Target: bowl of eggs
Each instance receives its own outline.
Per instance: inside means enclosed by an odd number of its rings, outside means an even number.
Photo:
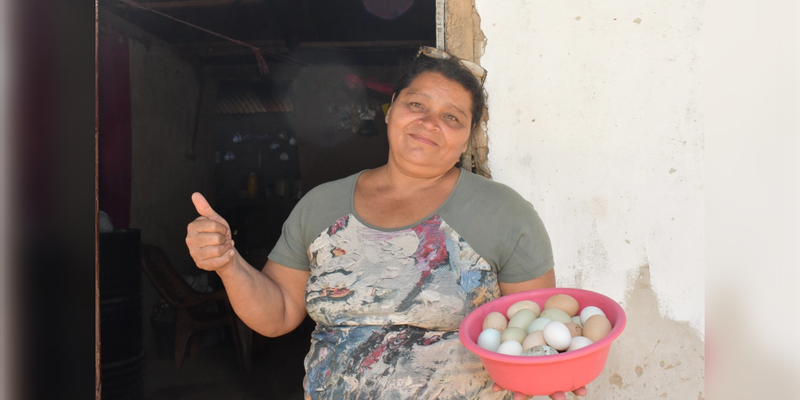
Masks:
[[[601,294],[587,290],[563,288],[549,288],[516,293],[498,298],[482,305],[467,315],[460,325],[459,336],[465,347],[480,358],[488,374],[496,384],[509,391],[532,395],[548,395],[558,392],[569,392],[586,385],[599,376],[605,365],[612,342],[622,333],[626,323],[626,317],[623,309],[617,302]]]

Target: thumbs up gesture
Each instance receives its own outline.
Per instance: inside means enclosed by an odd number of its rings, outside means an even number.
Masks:
[[[200,216],[188,225],[187,229],[186,244],[192,257],[199,268],[210,271],[220,271],[232,265],[236,258],[236,251],[232,238],[229,223],[213,210],[206,199],[199,193],[193,193],[191,199]]]

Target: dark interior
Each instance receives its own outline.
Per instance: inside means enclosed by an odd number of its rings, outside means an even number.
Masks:
[[[100,119],[99,209],[107,213],[115,230],[101,235],[100,280],[103,399],[302,399],[303,359],[314,324],[309,318],[291,334],[268,339],[242,326],[234,330],[227,323],[191,335],[178,372],[175,366],[175,335],[181,305],[170,304],[159,284],[141,269],[142,249],[157,249],[171,277],[182,275],[198,298],[223,288],[215,273],[207,274],[194,265],[184,243],[186,225],[198,216],[190,201],[191,192],[200,191],[230,224],[238,251],[256,268],[261,269],[280,234],[281,225],[297,201],[316,185],[384,164],[388,150],[384,112],[397,77],[400,60],[412,58],[421,45],[436,46],[436,0],[167,0],[159,1],[101,0],[98,39]],[[210,295],[211,300],[188,313],[194,315],[223,312],[226,302]],[[262,72],[252,47],[257,48],[267,67]]]

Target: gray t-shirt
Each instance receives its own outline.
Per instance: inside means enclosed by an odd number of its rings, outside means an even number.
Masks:
[[[316,187],[303,197],[284,224],[282,236],[268,257],[272,260],[287,267],[309,271],[309,247],[313,240],[331,227],[337,220],[347,215],[359,220],[366,226],[384,232],[399,231],[414,227],[436,214],[458,233],[494,270],[500,282],[515,283],[535,279],[551,269],[554,265],[551,243],[543,223],[530,203],[508,186],[461,169],[460,176],[449,198],[431,215],[418,222],[407,227],[387,229],[373,226],[359,219],[353,208],[353,196],[356,182],[360,173]]]
[[[519,282],[536,278],[553,267],[550,243],[541,221],[531,205],[509,188],[463,170],[452,194],[438,210],[411,226],[392,229],[382,229],[361,221],[353,210],[353,194],[357,175],[323,185],[313,190],[302,199],[285,224],[282,237],[269,257],[279,264],[310,272],[305,292],[305,303],[309,316],[317,322],[305,363],[304,390],[308,399],[358,399],[367,398],[398,399],[421,398],[490,400],[510,397],[510,393],[492,393],[491,382],[478,358],[462,345],[458,337],[458,325],[471,310],[500,296],[498,281]]]

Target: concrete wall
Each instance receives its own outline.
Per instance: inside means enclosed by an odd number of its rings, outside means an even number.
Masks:
[[[214,198],[214,132],[212,109],[215,85],[211,79],[204,79],[203,102],[192,158],[189,154],[191,150],[201,82],[199,71],[167,46],[156,43],[149,46],[135,40],[130,40],[130,60],[132,111],[132,179],[131,226],[142,230],[142,243],[161,246],[181,273],[198,273],[185,245],[186,225],[198,216],[190,201],[191,192],[200,191],[210,199]]]
[[[506,0],[501,7],[491,0],[475,0],[481,28],[487,39],[481,63],[489,72],[485,86],[489,97],[489,165],[495,180],[508,184],[532,202],[544,220],[554,246],[558,286],[584,288],[608,295],[623,305],[629,318],[628,327],[612,348],[605,372],[588,387],[592,398],[655,398],[702,399],[704,395],[704,136],[699,63],[703,21],[703,0],[655,1],[603,1],[549,2],[522,0]]]
[[[178,55],[168,46],[157,41],[146,43],[130,39],[130,69],[132,112],[132,164],[131,227],[141,229],[141,243],[160,246],[181,274],[197,275],[202,272],[194,264],[184,242],[187,224],[197,217],[190,198],[192,192],[199,191],[214,201],[214,131],[211,108],[215,93],[214,80],[203,79],[203,103],[193,153],[195,157],[190,157],[198,100],[201,90],[200,73],[189,62]],[[161,296],[146,276],[142,273],[143,342],[146,360],[152,360],[156,354],[152,328],[148,318],[153,306]]]

